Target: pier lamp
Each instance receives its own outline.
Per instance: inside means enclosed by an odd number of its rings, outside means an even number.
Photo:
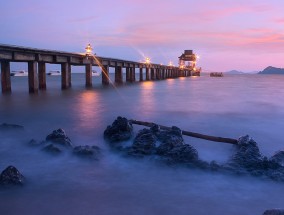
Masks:
[[[88,60],[88,57],[92,55],[92,50],[93,50],[90,44],[88,44],[85,49],[86,53],[86,56]]]
[[[170,61],[168,66],[172,67],[173,66],[174,66],[172,62],[173,61]]]
[[[150,64],[150,58],[148,57],[146,57],[145,62],[146,64]]]

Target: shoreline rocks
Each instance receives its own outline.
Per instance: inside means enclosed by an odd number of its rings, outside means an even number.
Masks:
[[[284,209],[269,209],[271,210],[267,210],[262,214],[265,215],[284,215]]]
[[[193,146],[185,143],[182,135],[182,131],[178,127],[174,126],[169,130],[161,130],[159,126],[155,124],[148,129],[146,128],[140,130],[133,140],[130,146],[123,145],[123,140],[130,140],[130,130],[126,128],[128,124],[126,118],[118,117],[111,126],[108,126],[104,133],[105,136],[110,142],[111,147],[118,150],[128,156],[143,158],[144,157],[150,157],[171,165],[182,165],[215,171],[221,171],[225,173],[244,174],[249,174],[255,176],[267,178],[277,181],[284,181],[284,151],[279,151],[269,159],[262,155],[256,142],[252,138],[247,135],[243,136],[238,139],[238,144],[234,146],[235,150],[234,154],[223,164],[219,164],[215,161],[207,162],[199,159],[198,152]],[[120,142],[119,145],[112,143],[114,142]],[[131,134],[132,132],[132,124],[131,126]],[[125,135],[126,130],[128,135]],[[117,126],[118,124],[123,126]]]
[[[0,185],[23,185],[25,180],[24,176],[18,171],[16,167],[12,166],[8,166],[5,170],[4,169],[0,175]]]
[[[20,130],[24,130],[24,126],[19,125],[15,124],[2,123],[1,125],[0,123],[0,131],[5,131]]]
[[[132,125],[126,118],[122,117],[119,116],[114,122],[105,129],[104,133],[104,137],[112,143],[117,142],[129,140],[132,136],[133,131],[133,127]]]

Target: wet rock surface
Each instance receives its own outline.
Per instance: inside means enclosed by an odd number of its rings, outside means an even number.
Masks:
[[[1,124],[0,125],[0,131],[4,131],[17,130],[24,130],[24,127],[20,125],[14,124],[3,123]]]
[[[275,161],[275,159],[269,159],[261,154],[256,142],[251,138],[247,135],[239,138],[238,143],[235,148],[237,149],[235,153],[224,167],[229,169],[237,173],[248,173],[255,176],[260,176],[269,178],[278,181],[284,181],[284,166],[282,166],[280,162]]]
[[[132,137],[133,128],[132,125],[126,118],[122,117],[119,116],[114,122],[105,129],[104,133],[104,137],[111,142],[118,142],[128,140]]]
[[[63,129],[59,128],[60,129],[55,130],[50,134],[46,137],[46,141],[49,142],[53,142],[51,143],[57,144],[68,147],[72,147],[72,144],[70,138],[68,137]]]
[[[262,214],[265,215],[284,215],[284,209],[270,209],[272,210],[267,210]]]
[[[80,157],[89,158],[95,159],[98,160],[101,154],[101,151],[99,147],[97,146],[92,146],[87,145],[83,146],[77,146],[73,148],[73,153],[78,156]]]
[[[17,168],[13,166],[9,166],[4,170],[3,170],[0,176],[0,185],[23,185],[24,183],[25,178],[24,177],[17,169]]]
[[[284,152],[282,149],[281,151],[277,151],[270,159],[270,160],[275,162],[283,166],[284,166]]]

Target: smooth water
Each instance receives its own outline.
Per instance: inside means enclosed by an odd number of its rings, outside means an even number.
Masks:
[[[73,74],[72,79],[72,89],[63,91],[60,88],[60,76],[47,77],[47,91],[34,95],[28,95],[27,77],[12,77],[12,95],[0,95],[0,123],[19,124],[25,126],[25,131],[0,133],[0,171],[10,165],[16,166],[27,179],[27,184],[21,188],[0,190],[0,214],[123,214],[127,215],[146,214],[230,214],[243,215],[262,214],[265,209],[284,207],[283,198],[284,184],[255,177],[228,175],[184,168],[176,168],[160,165],[146,159],[133,159],[125,158],[110,150],[103,138],[103,130],[119,115],[132,119],[150,121],[169,126],[175,125],[185,130],[211,135],[235,138],[247,134],[251,135],[259,145],[263,155],[270,156],[279,149],[283,149],[284,107],[284,90],[283,86],[284,76],[278,75],[245,75],[214,78],[208,76],[173,79],[151,82],[146,82],[117,86],[101,87],[100,77],[95,79],[93,89],[84,89],[84,74]],[[103,156],[99,161],[82,160],[67,153],[60,156],[52,156],[26,144],[31,139],[44,140],[47,135],[57,128],[63,128],[71,139],[74,145],[97,145],[101,147]],[[191,144],[198,149],[200,158],[209,161],[225,162],[233,152],[233,146],[225,143],[218,143],[186,137],[185,142]],[[136,132],[143,127],[134,125]]]

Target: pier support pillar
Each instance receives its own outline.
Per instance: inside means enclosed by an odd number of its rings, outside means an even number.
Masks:
[[[72,85],[72,81],[71,68],[72,67],[69,63],[68,69],[68,73],[69,87],[73,86]]]
[[[115,69],[115,83],[120,84],[124,83],[123,82],[122,69],[122,67],[120,66],[116,66]]]
[[[37,62],[33,61],[29,61],[28,64],[28,79],[29,89],[29,93],[38,93],[38,81],[37,66]]]
[[[135,71],[135,67],[132,67],[130,70],[130,75],[131,79],[130,77],[131,81],[131,82],[135,82],[136,80]]]
[[[109,85],[110,80],[108,79],[110,79],[109,76],[109,66],[107,65],[103,65],[102,68],[102,84],[105,85]]]
[[[38,72],[39,88],[41,90],[46,90],[46,63],[44,62],[38,62]]]
[[[130,75],[131,71],[129,70],[132,70],[128,67],[126,67],[126,82],[130,82],[131,78],[131,73]]]
[[[155,80],[155,69],[153,68],[151,68],[151,80]]]
[[[156,69],[156,78],[157,80],[161,80],[161,69]]]
[[[86,87],[92,87],[92,64],[88,64],[85,66],[86,84],[85,82]]]
[[[69,87],[69,66],[71,66],[67,63],[62,63],[61,66],[61,88],[64,89],[68,89]]]
[[[146,81],[149,81],[150,79],[150,68],[148,67],[146,67]]]
[[[2,93],[10,93],[11,91],[11,87],[10,70],[10,62],[8,61],[2,61],[1,64],[1,79]]]
[[[139,69],[139,81],[142,82],[143,80],[143,69],[141,66]]]

